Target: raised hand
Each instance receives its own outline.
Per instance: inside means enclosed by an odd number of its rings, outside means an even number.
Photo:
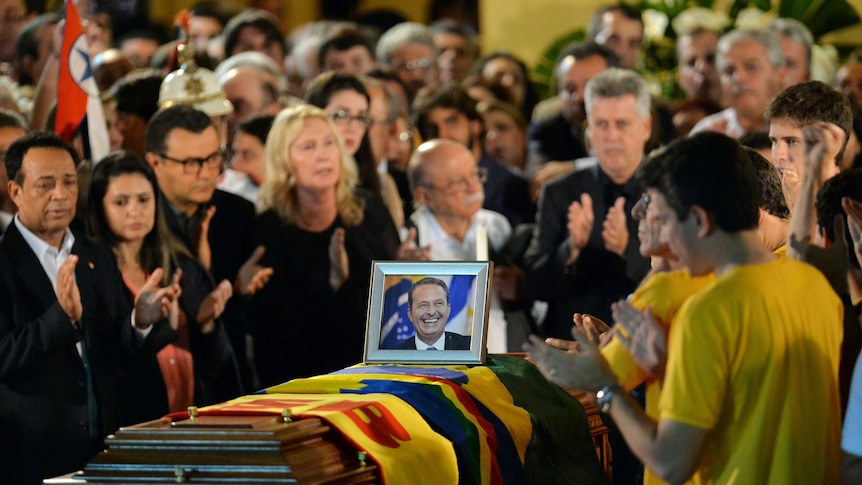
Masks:
[[[264,287],[271,277],[274,271],[273,268],[260,266],[259,262],[265,253],[266,248],[262,245],[257,247],[249,258],[240,268],[234,283],[234,291],[240,295],[247,296],[252,295]]]
[[[523,344],[523,349],[547,379],[559,385],[587,391],[595,391],[616,382],[616,378],[596,346],[591,343],[585,336],[573,328],[573,336],[577,342],[576,350],[560,350],[545,343],[538,337],[534,335],[530,336],[529,341]]]
[[[642,370],[654,378],[663,378],[667,359],[667,334],[664,328],[656,321],[648,307],[643,313],[624,300],[622,300],[612,305],[613,316],[618,325],[613,329],[615,336],[629,352]]]
[[[79,289],[75,281],[74,274],[75,267],[78,261],[78,255],[71,254],[59,268],[57,276],[57,292],[58,302],[73,324],[79,321],[82,316],[83,310]]]
[[[430,261],[430,244],[423,247],[416,246],[415,241],[417,236],[417,232],[416,228],[410,228],[408,234],[407,238],[399,247],[396,254],[396,259],[404,261]]]
[[[347,252],[345,246],[345,230],[342,228],[336,228],[333,233],[329,247],[330,272],[329,281],[331,287],[335,292],[339,289],[349,277],[349,261]]]
[[[818,122],[803,129],[803,136],[806,154],[803,164],[806,172],[811,171],[820,175],[820,180],[827,180],[839,172],[836,162],[835,157],[843,145],[845,134],[836,124],[825,122]]]
[[[609,210],[603,224],[602,236],[607,250],[622,256],[627,246],[629,235],[626,222],[625,198],[619,196],[614,204]]]
[[[573,322],[577,330],[581,332],[592,344],[602,348],[610,339],[612,335],[610,327],[602,320],[594,316],[586,314],[575,313],[573,316]]]
[[[530,195],[534,204],[537,202],[544,184],[557,177],[568,173],[574,170],[574,164],[570,161],[550,161],[541,165],[537,170],[530,184]]]
[[[570,237],[570,243],[574,253],[586,246],[589,240],[593,225],[594,219],[592,199],[589,194],[583,193],[580,198],[580,201],[573,201],[569,206],[567,227]]]
[[[200,306],[196,321],[201,325],[204,333],[210,333],[214,328],[214,320],[220,316],[224,310],[227,302],[232,295],[233,291],[232,286],[228,280],[223,280],[203,301]]]
[[[148,328],[168,315],[173,301],[177,299],[181,291],[179,281],[183,272],[178,269],[174,276],[170,285],[166,287],[158,287],[164,272],[161,268],[157,268],[150,276],[140,290],[134,302],[135,314],[134,326],[142,330]]]
[[[210,245],[208,239],[209,225],[216,211],[216,206],[210,206],[207,210],[201,223],[198,244],[198,257],[201,263],[207,270],[211,270],[212,257]]]

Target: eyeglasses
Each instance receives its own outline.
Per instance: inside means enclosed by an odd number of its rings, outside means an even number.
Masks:
[[[443,187],[437,187],[432,184],[425,184],[424,187],[432,189],[439,189],[449,193],[459,193],[464,192],[469,188],[470,184],[475,182],[484,183],[487,178],[487,169],[483,168],[476,169],[476,171],[453,180]]]
[[[199,173],[205,164],[208,168],[214,168],[218,167],[220,170],[224,167],[225,151],[223,150],[219,150],[204,158],[189,158],[182,160],[171,157],[165,154],[158,154],[159,157],[182,165],[183,167],[183,172],[187,174],[195,173]]]
[[[355,121],[365,127],[370,126],[374,119],[367,115],[352,115],[343,109],[328,115],[334,123],[342,125],[348,125],[351,121]]]
[[[432,67],[432,60],[424,58],[414,59],[403,63],[397,62],[393,63],[393,66],[398,70],[410,71],[417,70],[426,70]]]

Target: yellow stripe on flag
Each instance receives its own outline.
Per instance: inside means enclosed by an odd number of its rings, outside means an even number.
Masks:
[[[418,412],[397,397],[386,394],[267,394],[245,396],[223,403],[199,409],[199,414],[270,414],[281,415],[284,409],[290,409],[293,416],[300,417],[316,416],[324,419],[338,429],[345,437],[370,456],[379,465],[384,483],[397,484],[410,483],[435,485],[441,483],[458,483],[458,473],[455,453],[449,441],[431,429]]]

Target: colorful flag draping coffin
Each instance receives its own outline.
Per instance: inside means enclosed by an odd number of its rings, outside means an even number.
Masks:
[[[104,112],[98,88],[94,79],[89,56],[88,44],[77,9],[73,1],[66,1],[66,20],[60,56],[60,68],[58,82],[57,105],[55,123],[55,132],[69,142],[82,125],[86,126],[84,139],[85,153],[93,162],[98,162],[109,153],[110,146]]]
[[[386,394],[292,394],[281,393],[244,396],[221,404],[198,409],[198,415],[282,415],[283,410],[289,409],[292,416],[300,418],[313,416],[322,418],[332,425],[379,466],[384,483],[395,484],[407,483],[436,485],[442,483],[458,483],[458,474],[454,452],[448,440],[433,430],[413,408],[397,397]]]
[[[405,275],[396,277],[387,277],[384,286],[384,297],[380,349],[395,349],[404,341],[414,337],[415,330],[407,315],[408,305],[408,292],[414,283],[425,277],[425,275]],[[449,290],[451,310],[449,320],[446,325],[446,330],[462,335],[471,335],[473,317],[475,310],[471,303],[475,301],[476,285],[476,275],[435,276],[446,283]]]
[[[528,483],[524,466],[524,455],[532,436],[532,425],[529,414],[521,408],[513,404],[511,396],[492,371],[485,367],[452,366],[447,368],[414,366],[356,366],[331,374],[304,379],[298,379],[266,389],[267,394],[294,393],[389,394],[399,397],[419,412],[432,428],[450,440],[457,456],[459,479],[457,483],[490,485]]]

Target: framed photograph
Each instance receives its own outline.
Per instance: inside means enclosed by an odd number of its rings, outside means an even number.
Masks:
[[[474,364],[484,364],[488,323],[490,280],[493,263],[485,261],[470,262],[374,262],[372,271],[366,331],[364,363]]]

